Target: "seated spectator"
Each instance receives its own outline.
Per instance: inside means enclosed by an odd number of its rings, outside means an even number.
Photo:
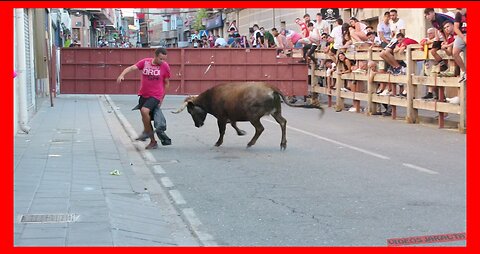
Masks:
[[[432,26],[437,29],[436,38],[431,51],[432,55],[435,59],[434,67],[432,71],[437,73],[445,71],[449,68],[448,67],[441,57],[437,52],[437,51],[441,49],[442,42],[447,38],[443,32],[442,26],[445,21],[449,21],[454,22],[454,18],[448,15],[441,13],[436,13],[433,8],[425,8],[424,13],[427,20],[431,22]]]
[[[342,37],[343,35],[342,45],[340,48],[342,52],[346,52],[347,50],[351,48],[353,49],[353,42],[351,36],[350,31],[349,31],[351,27],[348,23],[344,23],[342,26]]]
[[[350,34],[351,37],[354,42],[363,42],[368,40],[366,39],[368,39],[366,35],[367,31],[366,30],[367,26],[356,18],[355,17],[351,17],[350,20],[350,26],[349,30]]]
[[[389,63],[391,70],[387,71],[395,75],[399,75],[403,72],[405,72],[404,66],[406,66],[404,62],[397,61],[394,57],[394,53],[399,53],[403,52],[408,45],[413,44],[419,44],[414,40],[409,38],[405,38],[404,34],[398,33],[396,36],[396,40],[392,40],[385,48],[380,54],[380,57],[385,60],[388,65]]]
[[[217,48],[225,48],[227,46],[227,42],[223,37],[219,37],[215,40],[214,47]]]
[[[368,32],[367,34],[367,38],[368,38],[366,42],[372,45],[370,46],[372,47],[380,47],[382,42],[379,37],[376,36],[375,32]]]
[[[467,27],[466,18],[466,8],[457,8],[457,11],[455,15],[454,27],[454,31],[456,36],[452,52],[455,62],[459,67],[461,71],[461,77],[459,83],[465,82],[467,77],[466,76],[466,68],[465,64],[463,60],[460,56],[460,51],[465,53],[466,47],[466,31]]]

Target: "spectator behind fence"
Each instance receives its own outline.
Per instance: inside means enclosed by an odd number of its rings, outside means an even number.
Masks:
[[[350,20],[350,26],[349,30],[351,39],[352,37],[353,42],[364,42],[368,40],[367,35],[366,37],[367,30],[366,32],[367,25],[366,25],[358,20],[357,18],[353,17],[351,17]]]
[[[445,21],[449,21],[454,22],[454,20],[451,16],[441,13],[436,13],[433,8],[424,8],[424,14],[427,21],[431,22],[432,26],[437,29],[435,40],[431,53],[435,60],[434,65],[431,72],[437,73],[446,71],[449,68],[445,62],[437,52],[437,51],[441,49],[443,41],[447,38],[443,31],[442,26]]]
[[[316,19],[315,28],[318,32],[320,34],[327,33],[325,34],[330,34],[330,26],[328,22],[324,20],[323,21],[323,17],[321,13],[317,13],[316,15]]]
[[[466,32],[467,28],[466,17],[466,8],[457,8],[457,11],[455,15],[454,30],[456,37],[454,42],[453,51],[452,53],[456,64],[458,65],[461,71],[461,77],[458,83],[465,82],[467,78],[466,73],[466,68],[465,64],[463,60],[460,56],[460,52],[466,53]]]
[[[377,28],[377,32],[379,37],[381,41],[381,47],[384,48],[387,46],[391,39],[391,35],[392,33],[391,29],[389,25],[390,17],[390,12],[385,12],[383,16],[383,21],[378,24]]]
[[[396,35],[399,33],[406,34],[406,27],[405,22],[404,20],[399,18],[397,10],[393,9],[389,11],[390,19],[389,23],[391,31],[391,39],[396,38]]]

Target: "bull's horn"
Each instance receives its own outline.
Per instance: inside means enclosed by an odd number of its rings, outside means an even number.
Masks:
[[[185,101],[181,107],[176,111],[171,111],[172,113],[177,114],[183,111],[186,107],[188,103],[188,101]]]

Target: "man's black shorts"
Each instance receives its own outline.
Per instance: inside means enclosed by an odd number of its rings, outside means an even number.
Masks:
[[[150,97],[146,98],[142,96],[140,96],[139,99],[138,104],[136,108],[138,107],[138,109],[142,108],[143,107],[149,108],[152,113],[154,110],[160,102],[159,100],[153,97]]]

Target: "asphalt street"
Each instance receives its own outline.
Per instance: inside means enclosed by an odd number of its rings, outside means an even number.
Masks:
[[[223,246],[385,246],[387,239],[405,237],[466,232],[466,136],[450,129],[439,129],[433,124],[408,124],[401,120],[342,111],[337,113],[330,107],[321,119],[317,110],[292,108],[282,105],[283,114],[287,121],[287,150],[280,151],[280,128],[271,116],[262,118],[265,130],[253,147],[247,149],[246,145],[255,132],[250,123],[239,123],[238,127],[248,132],[246,136],[237,136],[233,129],[228,125],[223,146],[213,147],[218,137],[216,119],[209,114],[203,127],[197,129],[187,111],[175,115],[169,112],[181,106],[184,96],[167,96],[162,107],[168,123],[167,133],[172,139],[172,145],[148,151],[142,149],[148,142],[134,142],[147,160],[160,167],[166,173],[155,177],[168,191],[170,197],[200,238]],[[137,102],[137,97],[132,95],[110,95],[109,98],[118,116],[126,122],[125,130],[132,136],[141,133],[142,129],[139,112],[130,110]],[[437,246],[465,246],[465,240],[431,245]]]

